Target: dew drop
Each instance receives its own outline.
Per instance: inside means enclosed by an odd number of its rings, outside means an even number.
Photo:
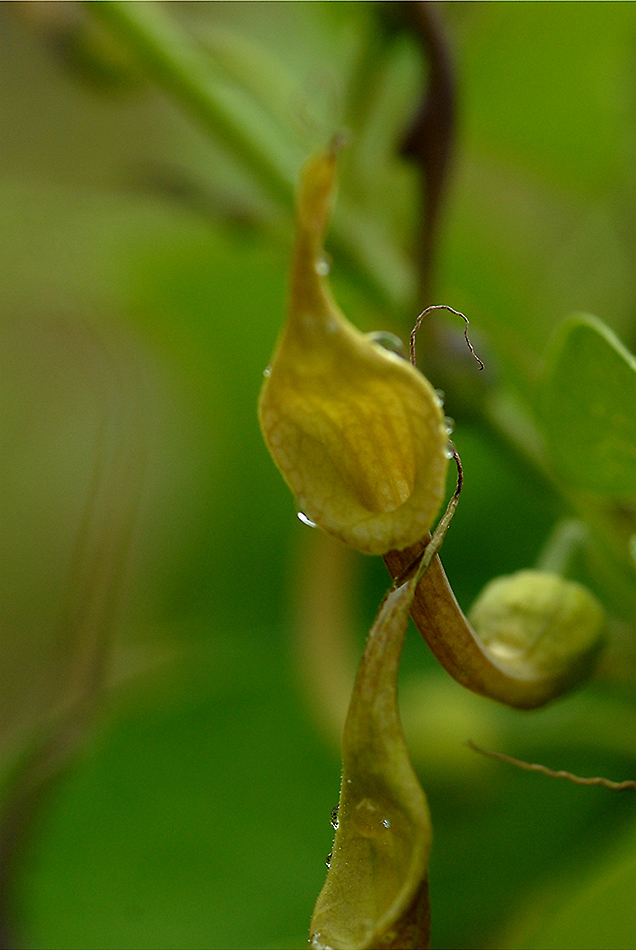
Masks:
[[[326,866],[329,869],[331,865],[331,860],[334,852],[330,852],[327,856],[325,860]]]
[[[318,932],[311,937],[310,944],[311,950],[332,950],[331,946],[322,942],[321,937],[322,936],[320,932]]]
[[[382,821],[382,825],[387,829],[391,827],[391,822],[388,818],[384,818]]]
[[[331,812],[330,818],[330,822],[335,831],[339,826],[338,814],[339,810],[339,805],[335,805]]]
[[[356,805],[353,811],[353,819],[357,832],[364,837],[370,838],[377,837],[380,832],[380,824],[378,812],[378,805],[369,798],[363,797]]]
[[[318,526],[314,522],[309,519],[302,511],[298,511],[297,514],[298,519],[305,525],[312,528],[316,528]]]
[[[267,365],[263,371],[263,375],[266,379],[267,378],[271,375],[271,365]]]
[[[447,435],[449,436],[453,433],[455,426],[455,420],[452,418],[447,416],[444,420]]]
[[[387,331],[377,331],[366,334],[367,339],[380,346],[384,349],[406,359],[406,350],[403,342],[399,337],[392,333]]]
[[[445,393],[443,390],[439,389],[435,389],[435,393],[441,404],[443,405],[445,397]]]
[[[455,449],[452,443],[448,442],[446,447],[445,454],[446,458],[450,460],[454,458],[455,453]]]
[[[331,266],[329,261],[324,257],[315,262],[315,269],[316,273],[320,276],[327,276],[330,272]]]

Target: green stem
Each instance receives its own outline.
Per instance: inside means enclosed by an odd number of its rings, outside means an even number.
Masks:
[[[109,27],[134,53],[153,81],[175,97],[205,129],[240,154],[270,194],[286,203],[290,204],[297,161],[285,154],[280,142],[261,127],[259,140],[253,127],[246,122],[230,86],[216,81],[211,57],[197,47],[172,19],[166,16],[158,4],[151,2],[133,2],[129,0],[102,0],[87,5],[87,9]]]
[[[537,561],[537,570],[560,575],[566,578],[575,558],[588,538],[589,532],[586,526],[582,521],[568,518],[558,522],[545,543]]]
[[[269,196],[291,210],[295,183],[305,154],[285,133],[283,129],[241,88],[219,73],[210,54],[198,46],[157,3],[128,0],[101,0],[85,5],[91,15],[99,18],[128,48],[153,82],[176,99],[206,131],[227,146],[249,171]],[[340,203],[332,231],[334,249],[353,265],[369,290],[386,305],[403,307],[415,290],[414,274],[406,258],[377,224],[344,200]]]

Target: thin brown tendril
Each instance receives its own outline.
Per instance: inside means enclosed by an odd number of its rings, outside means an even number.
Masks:
[[[431,305],[419,314],[410,336],[410,359],[413,366],[416,366],[416,354],[415,347],[416,335],[420,327],[424,317],[433,311],[444,309],[462,318],[466,323],[464,334],[467,344],[473,356],[479,365],[480,370],[484,370],[484,363],[477,355],[472,345],[468,336],[468,332],[469,320],[464,314],[446,305]]]
[[[418,554],[393,580],[392,589],[397,589],[406,581],[416,568],[419,570],[423,562],[428,566],[439,549],[453,517],[458,504],[463,485],[463,468],[460,457],[456,449],[451,443],[458,474],[456,488],[448,503],[445,513],[439,523],[434,535],[429,539],[428,543]]]
[[[453,453],[453,458],[456,464],[457,470],[457,483],[453,498],[459,498],[460,495],[463,488],[464,477],[461,459],[454,445],[450,443]]]
[[[541,764],[529,763],[501,753],[486,750],[478,746],[471,740],[467,740],[466,745],[482,755],[508,763],[525,770],[539,772],[553,778],[563,778],[577,785],[592,786],[601,786],[617,791],[629,789],[636,790],[636,780],[627,780],[620,782],[615,782],[602,777],[580,777],[563,770],[552,770]]]

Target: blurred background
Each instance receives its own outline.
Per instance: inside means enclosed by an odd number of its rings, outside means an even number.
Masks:
[[[444,389],[467,482],[442,557],[463,608],[492,577],[535,565],[549,550],[556,525],[589,509],[546,466],[535,412],[542,367],[553,330],[572,311],[594,312],[633,350],[636,343],[636,9],[632,4],[354,3],[14,3],[0,3],[0,434],[0,777],[2,781],[0,933],[6,945],[55,948],[302,948],[333,836],[329,817],[340,787],[339,735],[353,672],[388,577],[381,560],[357,556],[298,522],[292,498],[262,444],[256,417],[256,397],[284,315],[295,181],[302,160],[342,128],[349,133],[330,248],[334,291],[347,316],[364,331],[390,330],[405,339],[423,306],[444,302],[470,316],[472,341],[487,367],[481,378],[452,316],[425,327],[418,351],[434,386]],[[460,689],[438,666],[413,628],[404,653],[401,699],[409,747],[430,801],[435,833],[431,878],[434,947],[635,947],[636,815],[633,793],[572,786],[476,757],[464,740],[581,774],[636,778],[635,564],[619,551],[608,528],[605,552],[580,559],[578,575],[595,589],[613,618],[612,646],[594,683],[541,712],[518,714]],[[636,535],[635,508],[622,506],[622,531]]]

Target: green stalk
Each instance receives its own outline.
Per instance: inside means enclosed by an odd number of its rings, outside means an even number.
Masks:
[[[89,15],[99,18],[130,51],[152,81],[178,101],[203,129],[225,145],[251,174],[268,195],[291,210],[295,185],[300,167],[305,156],[300,148],[285,136],[285,131],[241,88],[216,70],[213,58],[193,40],[157,3],[128,0],[100,0],[86,5]],[[400,309],[409,301],[415,290],[414,274],[406,258],[377,224],[343,199],[332,230],[334,249],[353,266],[364,283],[384,305]]]
[[[230,86],[215,81],[212,59],[196,46],[174,20],[166,16],[157,3],[130,0],[101,0],[85,5],[90,14],[99,18],[134,54],[152,80],[178,100],[206,131],[210,132],[241,156],[268,192],[278,200],[290,205],[295,177],[295,162],[285,155],[280,143],[263,128],[257,129],[246,121],[242,108],[237,108],[237,98]]]

